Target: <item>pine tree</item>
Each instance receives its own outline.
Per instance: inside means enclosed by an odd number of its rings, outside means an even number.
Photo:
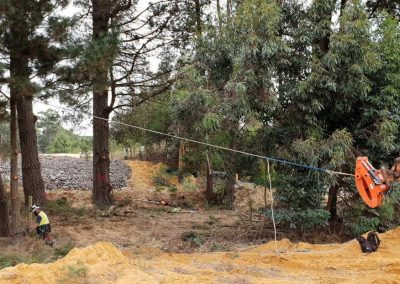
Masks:
[[[40,92],[42,86],[40,82],[44,80],[60,57],[59,49],[54,45],[55,41],[52,32],[54,27],[61,22],[50,14],[58,7],[66,5],[69,1],[36,1],[9,0],[1,2],[2,24],[3,29],[1,38],[4,48],[5,56],[9,58],[9,70],[10,76],[8,80],[10,91],[11,102],[17,107],[19,135],[22,161],[23,184],[26,204],[28,196],[32,194],[34,203],[43,204],[47,202],[42,178],[37,146],[37,136],[35,127],[36,119],[33,113],[33,97]],[[33,74],[38,78],[35,82],[31,81]],[[46,33],[38,33],[39,29],[44,29]],[[13,170],[15,170],[15,162],[13,162]]]

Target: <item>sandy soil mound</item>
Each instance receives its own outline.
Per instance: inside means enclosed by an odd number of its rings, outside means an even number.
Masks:
[[[30,265],[22,264],[12,268],[7,268],[0,271],[0,283],[195,283],[348,283],[398,283],[400,276],[400,228],[381,235],[381,246],[378,252],[370,254],[361,254],[357,241],[353,241],[343,244],[321,245],[312,245],[304,243],[294,244],[287,240],[278,241],[280,255],[273,251],[276,245],[272,242],[246,251],[186,254],[170,254],[153,249],[139,248],[121,251],[111,244],[102,242],[89,247],[72,250],[65,258],[49,264],[34,264]]]

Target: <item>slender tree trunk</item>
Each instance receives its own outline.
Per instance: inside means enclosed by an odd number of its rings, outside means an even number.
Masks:
[[[17,138],[18,134],[17,125],[17,116],[16,103],[14,98],[11,98],[10,103],[10,113],[11,117],[10,120],[10,141],[11,147],[10,164],[11,168],[10,173],[10,182],[11,204],[11,230],[12,234],[16,233],[19,227],[20,223],[20,209],[18,187],[19,176],[18,169],[18,144]]]
[[[231,0],[227,0],[226,4],[227,14],[227,18],[229,22],[231,15]]]
[[[179,141],[178,159],[178,169],[179,171],[183,170],[183,169],[185,165],[183,159],[183,158],[185,154],[185,145],[183,141]]]
[[[201,12],[201,5],[200,0],[194,0],[195,4],[195,9],[196,27],[196,32],[197,36],[201,36],[202,34],[202,29]]]
[[[334,224],[337,219],[338,215],[337,214],[337,199],[338,189],[338,185],[335,185],[330,187],[328,195],[327,209],[330,213],[330,221]]]
[[[220,0],[217,0],[217,11],[218,23],[219,29],[221,32],[222,26],[222,20],[221,9]]]
[[[212,165],[208,153],[206,157],[207,162],[206,173],[206,193],[205,191],[206,200],[210,203],[212,203],[214,201],[213,180]]]
[[[10,234],[10,230],[9,211],[7,197],[5,192],[4,185],[1,174],[0,172],[0,237],[8,237]]]
[[[225,202],[227,209],[233,209],[234,205],[235,195],[236,175],[236,173],[234,172],[229,172],[227,178],[228,179],[227,182],[225,189]]]
[[[227,175],[227,181],[224,194],[225,199],[225,203],[228,209],[233,209],[234,205],[235,195],[235,189],[236,181],[237,173],[236,175],[237,167],[237,160],[236,155],[232,155],[227,157],[228,166]],[[236,149],[237,147],[235,140],[235,133],[232,129],[228,132],[230,132],[230,136],[232,140],[232,141],[229,145],[231,149]]]
[[[111,193],[112,189],[109,176],[110,172],[109,136],[110,134],[108,121],[110,112],[108,104],[108,69],[106,65],[105,68],[99,67],[94,74],[92,83],[93,85],[93,113],[95,117],[93,121],[93,202],[99,207],[103,207],[111,205],[113,201]],[[111,8],[109,1],[101,0],[92,0],[93,6],[93,41],[98,41],[105,37],[108,33]],[[108,60],[100,55],[101,60]]]

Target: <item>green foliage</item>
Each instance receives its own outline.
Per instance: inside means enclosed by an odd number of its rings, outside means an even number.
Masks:
[[[56,214],[60,216],[62,216],[66,218],[77,218],[83,216],[85,213],[85,208],[78,208],[72,207],[71,203],[67,199],[67,198],[62,197],[62,198],[55,200],[49,201],[47,205],[47,209],[49,214]]]
[[[20,263],[32,264],[33,263],[41,263],[45,261],[44,257],[40,254],[29,255],[17,254],[8,254],[0,253],[0,269],[6,268],[7,267],[14,266]]]
[[[170,187],[171,185],[170,181],[170,177],[167,173],[166,170],[168,169],[165,167],[160,167],[160,169],[156,172],[152,178],[153,184],[159,187]]]
[[[170,185],[168,188],[169,192],[174,193],[175,193],[179,190],[178,189],[175,185]]]
[[[65,267],[67,268],[68,274],[71,278],[85,278],[87,274],[87,270],[88,270],[86,266],[78,263],[77,265],[72,265]]]
[[[66,129],[62,125],[61,118],[59,114],[52,110],[48,110],[45,112],[39,112],[39,119],[37,124],[38,134],[38,146],[41,152],[46,153],[87,153],[91,150],[92,138],[90,137],[81,137]]]
[[[70,241],[66,243],[59,247],[56,247],[54,251],[54,255],[57,259],[65,256],[76,246]]]
[[[190,231],[182,233],[181,238],[182,241],[187,242],[192,246],[196,247],[200,247],[203,243],[204,245],[204,240],[202,236],[198,233],[193,231]]]
[[[334,171],[353,172],[355,159],[358,155],[366,155],[377,165],[390,163],[400,150],[400,109],[400,32],[398,20],[389,14],[383,13],[375,19],[369,19],[370,7],[365,7],[365,1],[313,0],[309,5],[296,1],[250,0],[246,1],[234,1],[232,13],[217,26],[211,20],[203,29],[203,36],[198,34],[194,43],[192,56],[182,56],[181,74],[169,95],[141,106],[137,110],[116,119],[123,122],[130,121],[158,130],[239,150],[280,158],[302,164]],[[302,231],[313,230],[327,225],[330,218],[343,221],[344,227],[351,236],[380,227],[389,228],[399,223],[399,211],[387,197],[384,206],[377,210],[367,210],[355,189],[353,179],[332,174],[270,162],[272,183],[276,193],[278,223]],[[204,170],[207,154],[215,169],[227,172],[230,178],[234,172],[244,176],[251,175],[251,180],[260,185],[269,185],[265,162],[255,159],[187,143],[188,150],[183,159],[186,167],[181,174]],[[123,143],[137,142],[143,145],[149,145],[160,138],[152,134],[144,134],[129,130],[119,132],[116,137]],[[330,193],[339,196],[336,208],[339,216],[330,216],[337,211],[326,207],[326,198],[333,187],[339,189]],[[227,180],[216,180],[214,190],[218,197],[225,197]],[[391,7],[378,7],[378,11],[385,10],[393,12],[394,6],[383,4]],[[262,211],[269,216],[268,208]],[[171,55],[165,51],[165,59]]]
[[[189,192],[193,192],[197,190],[197,187],[196,182],[193,176],[186,176],[188,177],[184,177],[182,184],[184,190]]]
[[[296,209],[288,210],[283,210],[279,207],[275,212],[275,217],[276,223],[287,226],[291,229],[295,229],[301,232],[318,229],[324,227],[328,225],[328,220],[330,216],[329,212],[323,209],[306,209],[298,211]],[[272,218],[270,209],[264,209],[263,213]]]

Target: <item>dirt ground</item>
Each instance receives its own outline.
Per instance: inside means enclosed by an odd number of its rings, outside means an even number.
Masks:
[[[140,161],[129,161],[132,173],[128,189],[115,192],[116,207],[106,211],[95,210],[90,204],[90,191],[55,191],[47,193],[53,205],[60,201],[67,201],[70,207],[49,207],[48,211],[53,227],[53,235],[56,240],[56,248],[46,247],[38,240],[31,236],[0,240],[1,253],[14,253],[37,254],[46,257],[45,261],[53,261],[54,250],[61,249],[69,243],[78,248],[74,249],[65,257],[49,264],[20,264],[13,268],[7,268],[0,271],[0,283],[194,283],[280,283],[400,283],[400,228],[381,235],[382,243],[378,253],[362,254],[356,241],[343,244],[315,245],[303,243],[293,243],[286,239],[278,241],[279,255],[275,250],[275,244],[271,241],[273,231],[254,216],[252,224],[246,220],[250,218],[249,208],[256,208],[263,203],[263,189],[251,188],[239,190],[237,200],[238,210],[232,211],[209,207],[204,203],[200,191],[188,192],[173,176],[169,181],[179,189],[173,194],[166,190],[157,190],[151,179],[163,165]]]
[[[367,254],[360,253],[358,244],[355,240],[344,244],[320,245],[313,245],[302,243],[294,244],[287,240],[278,241],[279,254],[274,251],[275,244],[271,243],[246,250],[238,250],[231,252],[194,253],[190,254],[176,253],[167,253],[156,249],[143,247],[119,249],[110,243],[100,242],[84,248],[73,249],[65,258],[49,264],[20,264],[15,267],[0,270],[0,283],[135,283],[333,283],[399,283],[400,279],[400,228],[381,235],[382,244],[378,252]]]

